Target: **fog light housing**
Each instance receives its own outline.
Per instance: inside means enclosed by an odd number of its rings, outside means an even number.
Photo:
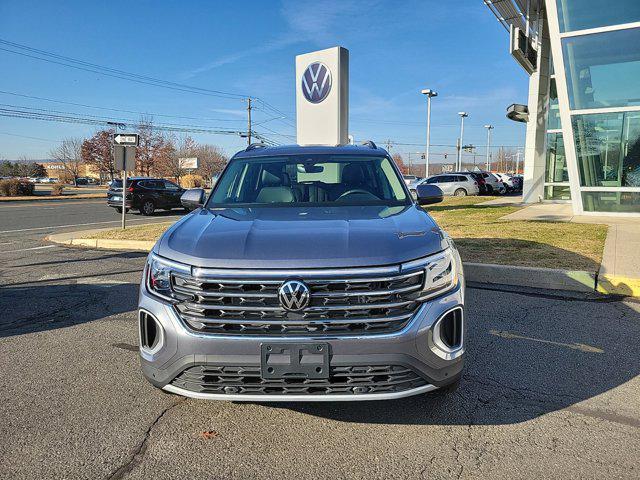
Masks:
[[[139,310],[139,332],[140,348],[143,353],[148,355],[152,355],[158,352],[164,345],[164,331],[159,321],[150,313],[144,310]]]
[[[429,337],[429,347],[433,353],[446,360],[452,360],[460,356],[464,353],[464,321],[463,308],[460,305],[446,312],[438,318],[431,329]]]

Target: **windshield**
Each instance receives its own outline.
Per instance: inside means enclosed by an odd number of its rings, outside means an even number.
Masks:
[[[276,157],[259,157],[235,160],[230,164],[218,181],[206,207],[249,206],[297,206],[304,205],[313,206],[336,205],[378,205],[391,206],[404,205],[410,202],[399,177],[388,158],[340,155],[293,155]]]

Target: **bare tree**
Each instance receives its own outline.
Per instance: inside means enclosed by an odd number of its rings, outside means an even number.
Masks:
[[[406,174],[407,172],[407,168],[404,163],[402,156],[398,153],[394,153],[396,154],[393,154],[392,158],[398,167],[401,172],[401,173]]]
[[[219,147],[212,145],[204,144],[206,145],[198,145],[195,152],[195,156],[199,159],[199,163],[198,174],[208,180],[212,179],[214,176],[219,174],[224,168],[228,160],[227,158]]]
[[[138,126],[139,140],[139,144],[136,150],[136,170],[143,175],[150,175],[152,171],[165,169],[163,165],[168,161],[168,155],[170,155],[174,148],[172,140],[154,129],[152,117],[142,117]]]
[[[82,149],[83,139],[79,138],[65,138],[58,147],[54,148],[50,153],[51,157],[58,162],[62,163],[64,170],[69,176],[73,177],[74,185],[77,185],[77,181],[80,172],[80,168],[83,163],[82,156]]]
[[[82,145],[81,153],[84,163],[95,167],[100,174],[101,182],[107,175],[112,181],[114,177],[114,168],[112,148],[112,138],[113,130],[99,130],[90,139],[86,139]]]

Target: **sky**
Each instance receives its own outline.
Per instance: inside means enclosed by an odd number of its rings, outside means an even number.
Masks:
[[[419,90],[430,87],[439,93],[432,101],[432,153],[453,152],[459,129],[458,111],[467,111],[464,143],[476,145],[482,154],[486,144],[486,123],[494,125],[492,145],[524,145],[525,127],[505,119],[506,107],[512,103],[527,103],[527,75],[508,54],[508,35],[481,0],[393,0],[173,1],[20,1],[0,0],[0,108],[30,107],[53,111],[135,121],[143,114],[156,122],[229,130],[246,130],[246,107],[241,95],[261,98],[253,112],[256,131],[279,143],[295,143],[295,55],[339,45],[350,51],[350,133],[358,140],[391,141],[391,154],[423,151],[426,127],[426,99]],[[88,137],[99,127],[28,119],[0,117],[0,158],[49,159],[49,152],[65,137]],[[165,81],[216,91],[226,95],[199,94],[154,86],[38,60],[24,55],[34,51],[9,46],[2,41]],[[246,140],[236,135],[194,134],[196,141],[218,145],[229,155],[245,147]]]

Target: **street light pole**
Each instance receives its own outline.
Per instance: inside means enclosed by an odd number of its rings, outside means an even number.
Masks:
[[[487,140],[486,161],[486,171],[490,171],[490,157],[491,135],[491,131],[494,127],[492,125],[488,124],[483,127],[487,129]]]
[[[420,92],[427,96],[427,124],[426,139],[425,162],[425,178],[429,176],[429,163],[430,141],[430,129],[431,107],[431,98],[437,96],[437,92],[430,89],[424,89]]]
[[[462,149],[463,145],[464,123],[464,118],[469,117],[468,113],[464,112],[458,112],[458,114],[461,118],[461,127],[459,140],[458,151],[458,155],[456,169],[458,171],[462,169]]]

